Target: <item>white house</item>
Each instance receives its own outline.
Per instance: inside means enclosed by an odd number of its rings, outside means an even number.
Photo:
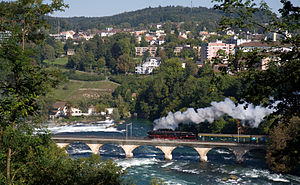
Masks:
[[[63,39],[67,40],[69,38],[73,39],[73,35],[76,33],[72,30],[68,31],[65,31],[60,33],[60,35]]]
[[[56,102],[52,107],[52,109],[50,113],[50,118],[53,119],[55,118],[67,116],[68,112],[68,107],[66,102]],[[87,113],[83,113],[80,109],[72,107],[71,108],[71,112],[70,110],[71,116],[89,116],[95,114],[95,107],[91,106],[90,106]]]
[[[105,110],[109,116],[110,115],[113,113],[114,108],[105,108]]]
[[[147,57],[145,62],[141,65],[137,65],[135,68],[135,73],[140,74],[150,74],[152,73],[154,69],[159,67],[161,62],[161,58],[159,57]]]

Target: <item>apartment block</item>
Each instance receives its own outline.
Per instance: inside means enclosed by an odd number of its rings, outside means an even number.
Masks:
[[[226,51],[224,52],[227,54],[235,54],[235,44],[230,44],[224,43],[221,41],[216,40],[218,41],[215,42],[207,43],[201,46],[201,60],[202,62],[208,59],[209,60],[213,59],[212,58],[217,56],[217,52],[220,50]]]
[[[148,51],[149,51],[150,56],[153,57],[156,55],[157,47],[135,47],[136,52],[136,56],[143,56],[147,50]]]

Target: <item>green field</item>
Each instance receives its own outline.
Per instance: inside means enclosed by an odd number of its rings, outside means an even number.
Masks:
[[[113,82],[107,81],[79,81],[71,80],[66,83],[61,85],[50,94],[58,101],[69,101],[73,103],[75,103],[81,100],[88,99],[95,99],[100,98],[106,95],[112,94],[112,93],[119,85]]]
[[[46,60],[42,61],[50,65],[56,65],[65,66],[68,62],[68,58],[66,57],[64,58],[57,58],[53,61]]]

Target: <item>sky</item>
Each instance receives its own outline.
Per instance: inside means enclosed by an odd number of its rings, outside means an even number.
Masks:
[[[173,5],[177,6],[186,6],[191,7],[191,0],[64,0],[65,3],[69,4],[69,8],[64,11],[66,12],[57,12],[53,14],[53,16],[64,17],[84,16],[89,17],[96,17],[109,16],[125,12],[133,11],[149,7],[149,6],[154,7],[163,6],[161,7]],[[211,8],[213,5],[210,0],[192,0],[193,7],[199,7],[199,6]],[[281,6],[280,0],[265,0],[269,5],[274,12],[278,14],[277,10],[282,7]],[[295,5],[300,6],[300,0],[290,0]]]

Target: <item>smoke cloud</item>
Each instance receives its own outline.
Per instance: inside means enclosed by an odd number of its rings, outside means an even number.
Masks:
[[[154,130],[163,129],[170,129],[175,130],[178,126],[179,122],[184,124],[192,122],[198,124],[202,122],[207,121],[211,123],[215,120],[221,117],[222,115],[227,114],[235,119],[239,119],[243,122],[247,120],[251,127],[258,127],[260,123],[264,118],[268,114],[270,114],[275,110],[259,106],[255,106],[252,104],[248,104],[248,107],[246,109],[244,108],[245,104],[239,104],[237,107],[228,97],[224,101],[220,102],[211,102],[211,107],[201,108],[196,110],[196,112],[193,108],[189,108],[184,112],[179,111],[174,113],[169,112],[167,116],[159,119],[154,120]]]

